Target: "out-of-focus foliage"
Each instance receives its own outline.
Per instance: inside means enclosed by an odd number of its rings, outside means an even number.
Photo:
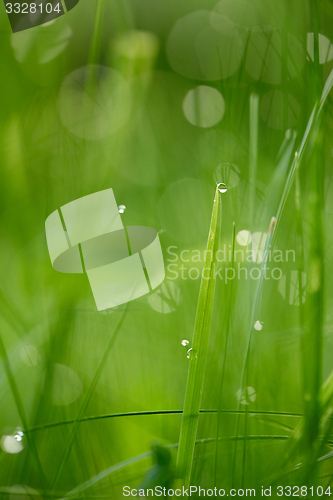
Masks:
[[[258,271],[262,267],[271,219],[276,212],[312,112],[333,67],[333,10],[330,2],[257,0],[195,0],[191,2],[142,0],[81,0],[75,9],[50,24],[12,35],[3,4],[0,13],[1,56],[0,61],[0,333],[2,341],[0,372],[0,494],[5,498],[62,498],[69,492],[82,498],[122,498],[122,486],[146,484],[160,465],[155,451],[167,449],[172,461],[164,465],[162,481],[171,485],[179,436],[193,328],[216,182],[225,182],[229,190],[223,195],[223,216],[215,298],[201,408],[221,411],[200,414],[192,475],[192,483],[207,487],[258,487],[278,477],[280,484],[318,483],[325,487],[332,481],[332,457],[316,463],[316,459],[331,453],[332,429],[321,421],[319,387],[332,371],[333,340],[332,237],[333,191],[332,152],[333,124],[332,91],[328,95],[319,118],[312,125],[307,146],[298,166],[298,192],[293,182],[276,229],[261,291],[258,295]],[[106,349],[124,312],[123,307],[97,313],[86,275],[61,274],[51,269],[43,222],[52,211],[76,198],[111,187],[125,210],[121,215],[124,225],[148,225],[159,231],[166,264],[166,281],[153,293],[131,302],[101,374],[95,379]],[[250,113],[250,95],[258,95],[257,122]],[[292,432],[301,428],[305,412],[305,430],[301,444]],[[231,264],[233,224],[236,232],[234,270]],[[318,435],[326,430],[324,446],[318,446]],[[295,468],[302,459],[310,468]],[[163,443],[152,451],[152,442]],[[129,411],[142,414],[119,416]],[[310,404],[304,404],[310,390]]]

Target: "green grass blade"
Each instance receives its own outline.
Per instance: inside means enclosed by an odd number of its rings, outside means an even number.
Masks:
[[[222,411],[222,401],[223,389],[225,378],[226,361],[228,344],[229,334],[229,330],[231,313],[231,309],[232,287],[233,280],[231,280],[229,286],[228,311],[226,322],[225,335],[223,354],[223,359],[221,379],[220,383],[219,392],[218,417],[216,432],[215,459],[214,484],[217,484],[218,457],[219,433],[221,421]],[[232,257],[231,268],[235,269],[234,268],[234,260],[235,238],[235,223],[233,223],[232,240]]]
[[[250,128],[249,151],[249,174],[251,186],[250,193],[250,221],[252,229],[254,224],[256,206],[255,208],[256,187],[257,179],[258,157],[259,115],[259,97],[255,94],[251,94],[250,99],[250,122],[249,124]]]
[[[214,273],[216,262],[216,250],[218,249],[220,228],[221,208],[221,196],[217,186],[216,190],[206,251],[206,255],[199,293],[198,303],[194,330],[192,347],[194,355],[190,357],[186,389],[177,460],[177,475],[185,484],[189,484],[191,473],[199,414],[205,371],[214,295],[215,287],[215,278]]]
[[[312,131],[315,124],[320,116],[323,107],[326,102],[330,92],[333,87],[333,69],[326,81],[320,100],[314,107],[310,117],[302,140],[299,148],[295,155],[295,157],[290,170],[276,215],[277,222],[276,223],[276,229],[277,229],[281,219],[282,214],[294,180],[295,179],[296,171],[299,166],[302,159]],[[278,234],[276,230],[274,234]]]
[[[79,422],[97,421],[114,418],[119,418],[143,416],[166,415],[178,415],[183,413],[183,410],[159,410],[153,411],[141,411],[118,413],[85,416],[79,419]],[[77,419],[70,419],[68,420],[58,421],[34,426],[28,429],[27,432],[31,433],[54,428],[73,424]],[[263,415],[285,417],[301,418],[303,415],[298,413],[271,411],[251,411],[251,415],[257,416],[258,415]],[[227,415],[245,414],[246,410],[212,409],[200,409],[200,414],[217,414],[219,413]]]
[[[317,458],[316,453],[316,444],[319,432],[321,413],[320,394],[322,382],[322,366],[323,322],[323,304],[324,258],[321,207],[322,177],[321,173],[322,167],[322,136],[319,132],[319,124],[317,120],[313,143],[313,152],[311,164],[312,176],[312,190],[310,200],[310,211],[312,216],[310,253],[308,269],[309,277],[309,284],[307,298],[307,320],[304,335],[304,364],[305,368],[304,373],[304,406],[304,445],[307,450],[308,475],[312,476]]]

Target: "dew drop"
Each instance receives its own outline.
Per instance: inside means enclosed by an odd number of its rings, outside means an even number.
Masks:
[[[122,214],[125,212],[126,208],[126,206],[124,205],[119,205],[118,207],[118,211],[121,215]]]
[[[187,354],[187,358],[189,359],[193,359],[197,358],[197,351],[195,349],[191,348],[189,350],[188,348]]]
[[[24,433],[21,427],[18,427],[15,432],[14,437],[18,443],[19,442],[22,441],[23,437],[24,437]]]
[[[185,339],[184,338],[181,342],[182,346],[187,346],[189,343],[189,341]]]
[[[220,183],[216,186],[218,187],[218,191],[223,194],[224,193],[226,193],[228,188],[227,189],[227,185],[224,183]]]
[[[263,328],[263,322],[262,322],[258,320],[257,320],[254,325],[254,329],[258,331],[261,331]]]
[[[12,454],[16,454],[21,452],[24,448],[22,441],[22,437],[16,434],[14,435],[3,435],[0,442],[0,445],[2,449],[5,453]]]

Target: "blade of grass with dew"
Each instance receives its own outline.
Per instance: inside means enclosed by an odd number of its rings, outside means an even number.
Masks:
[[[177,456],[176,475],[183,481],[186,486],[190,481],[198,422],[205,371],[212,312],[215,288],[215,280],[214,271],[216,264],[216,253],[219,243],[221,216],[221,195],[217,185],[214,201],[205,259],[201,282],[193,337],[192,350],[193,355],[190,357],[183,413],[180,434],[179,447]]]

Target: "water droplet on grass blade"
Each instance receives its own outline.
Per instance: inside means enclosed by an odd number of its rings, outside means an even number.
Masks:
[[[15,432],[14,437],[15,438],[17,442],[21,442],[23,438],[24,434],[21,428],[19,426],[16,430],[16,434]]]
[[[119,205],[118,208],[118,212],[121,214],[125,212],[126,208],[126,206],[124,205]]]
[[[22,441],[22,436],[14,435],[3,435],[1,439],[1,447],[3,451],[9,454],[16,454],[21,452],[24,448]],[[18,436],[21,439],[17,439]]]
[[[220,183],[216,186],[218,187],[218,191],[223,194],[224,193],[226,193],[228,188],[227,187],[225,183]]]
[[[191,348],[187,351],[187,358],[191,360],[192,359],[198,358],[197,357],[197,351],[195,349]]]
[[[187,346],[189,343],[189,341],[185,339],[184,338],[181,342],[182,346]]]
[[[258,320],[257,320],[254,325],[254,329],[258,331],[261,331],[263,328],[263,322],[262,322]]]

